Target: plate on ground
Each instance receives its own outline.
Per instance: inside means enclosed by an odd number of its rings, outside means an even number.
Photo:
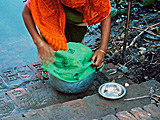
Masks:
[[[126,90],[125,87],[120,84],[112,82],[108,82],[110,83],[105,83],[103,84],[99,87],[98,91],[100,95],[106,98],[113,99],[118,99],[122,97],[126,94]]]

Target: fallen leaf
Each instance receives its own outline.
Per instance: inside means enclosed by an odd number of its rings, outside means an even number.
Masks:
[[[122,75],[119,75],[118,77],[119,79],[123,77],[123,73]]]
[[[144,61],[145,60],[145,56],[143,54],[140,58],[141,61]]]
[[[118,49],[117,51],[116,49],[114,53],[119,53]]]
[[[111,81],[115,83],[115,80],[113,80]]]

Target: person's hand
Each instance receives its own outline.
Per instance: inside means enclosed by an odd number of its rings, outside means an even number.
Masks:
[[[93,55],[91,59],[91,62],[93,62],[92,65],[93,67],[97,67],[97,69],[101,68],[102,67],[104,63],[105,53],[104,51],[98,49]]]
[[[41,59],[43,64],[46,65],[50,63],[50,62],[53,63],[54,63],[54,60],[55,56],[53,48],[48,44],[45,42],[43,41],[37,45],[38,53],[38,60],[40,60]]]

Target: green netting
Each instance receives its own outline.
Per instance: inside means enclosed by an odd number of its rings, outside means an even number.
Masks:
[[[55,52],[55,62],[45,66],[43,65],[42,64],[42,68],[49,72],[52,75],[58,78],[67,82],[78,82],[84,79],[90,75],[94,72],[95,72],[96,67],[91,67],[92,61],[91,63],[91,58],[93,54],[92,50],[84,45],[80,43],[68,42],[70,43],[67,43],[69,49],[68,51],[64,51],[60,50]]]

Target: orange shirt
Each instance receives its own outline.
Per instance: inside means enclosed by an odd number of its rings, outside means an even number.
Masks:
[[[62,4],[63,4],[66,6],[73,8],[83,14],[84,20],[83,18],[82,22],[87,22],[88,24],[89,25],[96,24],[103,21],[109,14],[111,9],[110,1],[108,0],[63,0],[30,0],[30,7],[33,19],[36,25],[40,31],[41,33],[52,47],[55,50],[68,50],[67,43],[67,39],[66,41],[64,30],[65,32],[65,20],[66,22],[65,13]]]

